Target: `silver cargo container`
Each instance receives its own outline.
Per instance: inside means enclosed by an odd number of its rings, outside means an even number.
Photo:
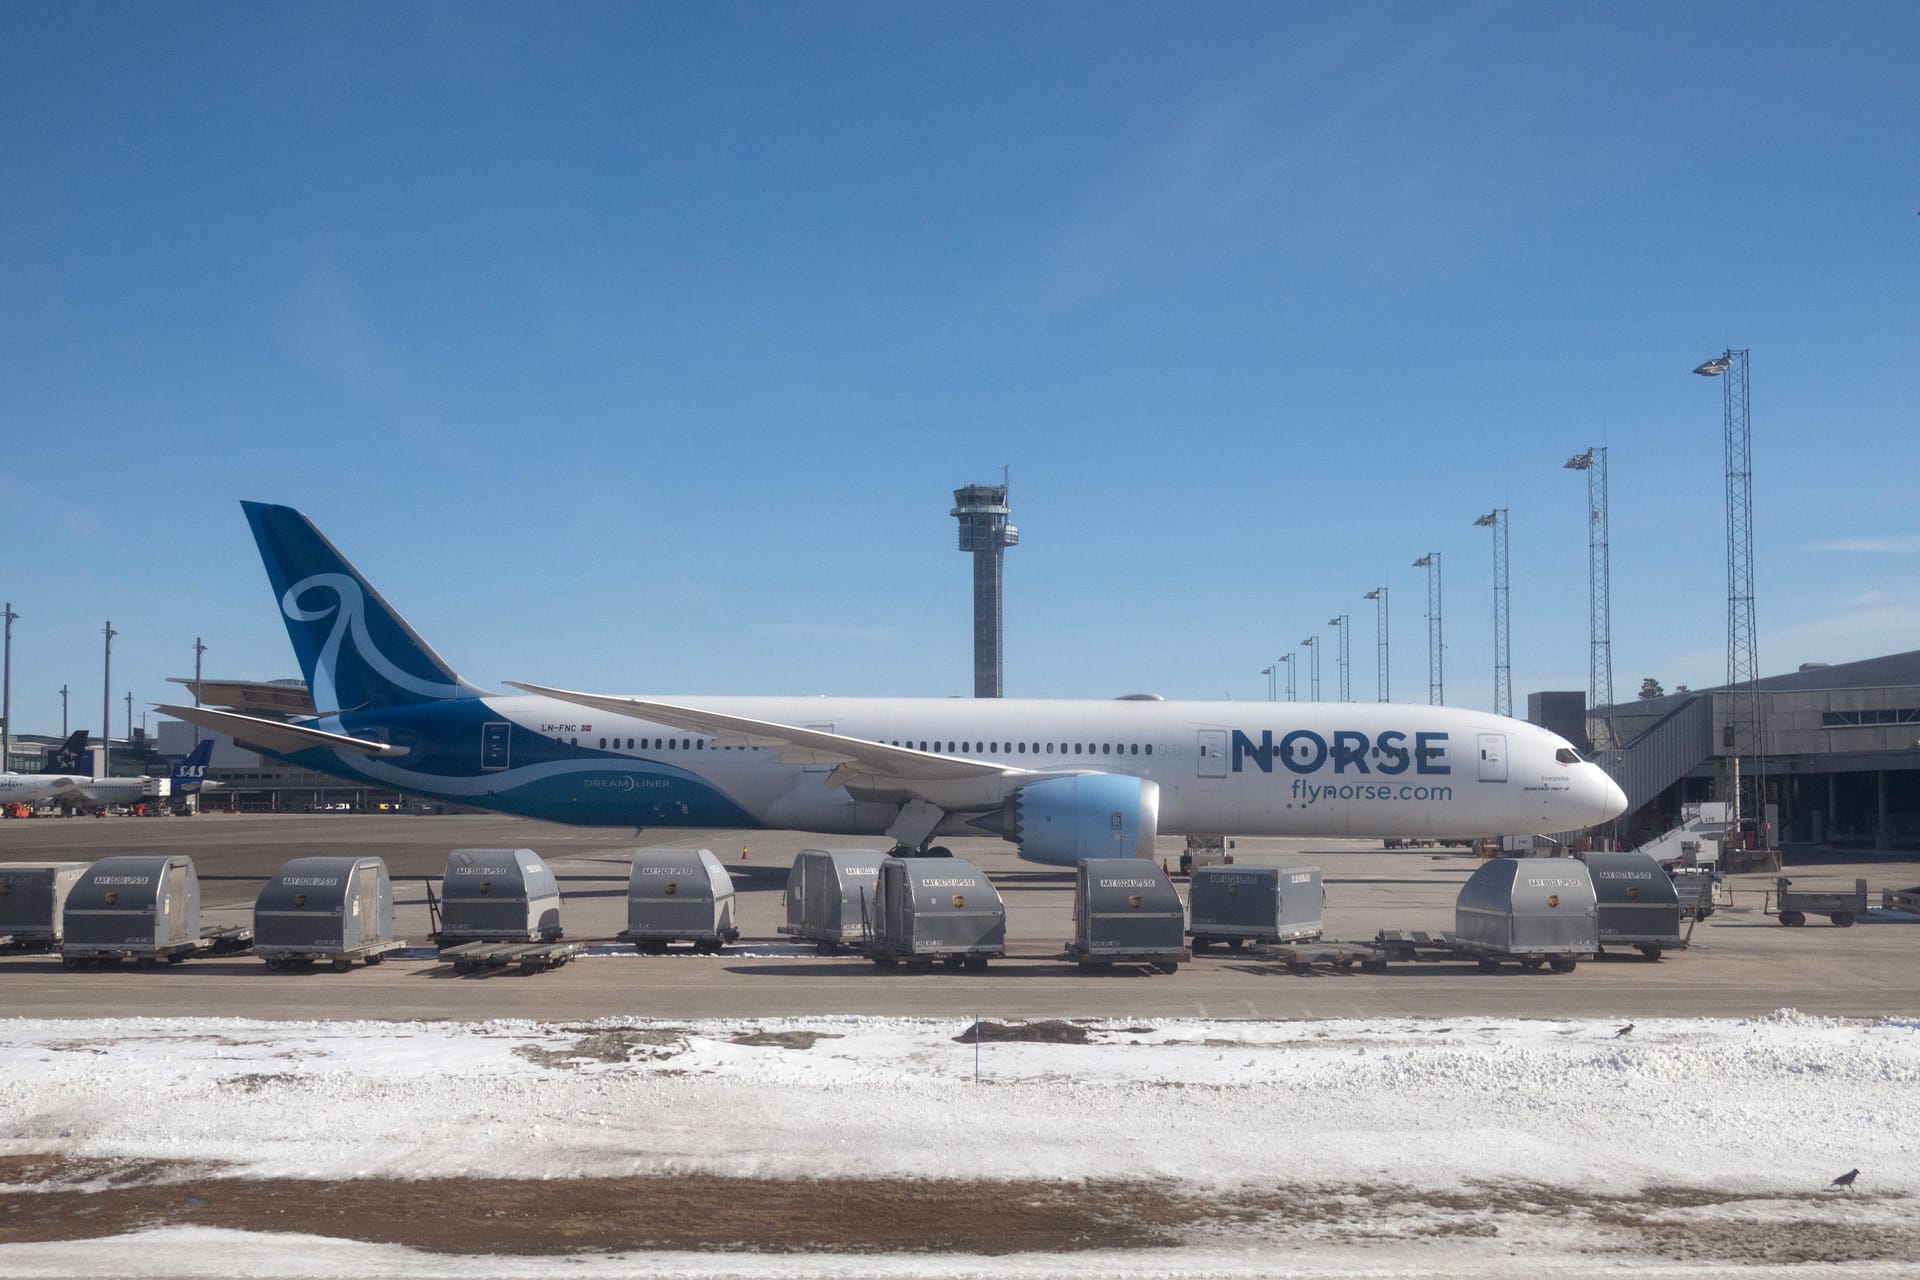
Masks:
[[[1005,955],[1005,907],[992,881],[970,863],[956,858],[885,858],[880,865],[872,934],[866,951],[877,963],[889,966],[903,960],[925,967],[938,958],[951,966],[984,969],[989,958]]]
[[[697,951],[717,951],[740,936],[734,922],[735,888],[722,862],[708,849],[656,848],[633,851],[628,896],[628,925],[618,938],[633,942],[641,952],[660,953],[673,941],[691,941]]]
[[[1583,855],[1597,893],[1599,944],[1632,945],[1651,958],[1658,958],[1663,949],[1685,947],[1680,899],[1672,878],[1647,854],[1632,852],[1596,852]]]
[[[200,888],[191,858],[183,855],[135,854],[105,858],[91,865],[69,892],[63,914],[62,957],[72,965],[91,959],[135,958],[148,965],[161,958],[179,963],[200,947]]]
[[[539,856],[529,849],[471,848],[451,851],[443,881],[440,930],[436,940],[444,944],[473,941],[542,942],[561,939],[560,896],[556,877]]]
[[[1170,878],[1157,863],[1143,859],[1083,859],[1078,862],[1074,903],[1075,937],[1067,952],[1085,969],[1106,968],[1117,961],[1149,964],[1162,972],[1173,973],[1186,955],[1184,908]]]
[[[64,907],[69,894],[90,866],[83,862],[0,863],[0,948],[25,949],[45,949],[57,945],[62,939]]]
[[[377,965],[386,953],[401,946],[394,939],[394,897],[387,865],[379,857],[315,856],[294,859],[281,867],[257,896],[254,915],[254,949],[270,970],[328,960],[337,971],[349,968],[356,956]]]
[[[888,855],[879,851],[851,849],[804,849],[796,856],[788,877],[786,893],[786,922],[778,932],[817,943],[821,950],[831,953],[843,946],[863,946],[868,936],[880,869]]]
[[[1598,950],[1597,899],[1587,865],[1573,858],[1497,858],[1488,860],[1464,884],[1457,899],[1455,939],[1461,949],[1480,956],[1552,959],[1558,969],[1570,968],[1575,957],[1592,957]]]
[[[1190,880],[1191,933],[1196,953],[1218,942],[1237,949],[1247,942],[1267,943],[1320,939],[1325,896],[1321,867],[1276,868],[1239,866],[1196,867]]]

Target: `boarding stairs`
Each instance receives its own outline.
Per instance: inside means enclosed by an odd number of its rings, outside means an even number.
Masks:
[[[1692,866],[1716,866],[1720,863],[1724,837],[1732,825],[1728,805],[1723,802],[1701,802],[1682,805],[1680,824],[1641,846],[1635,851],[1647,855],[1663,865]]]

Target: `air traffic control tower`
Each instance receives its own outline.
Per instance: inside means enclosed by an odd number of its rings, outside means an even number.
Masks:
[[[955,506],[950,513],[959,520],[958,550],[974,555],[974,697],[983,698],[1002,697],[1002,565],[1004,548],[1018,544],[1018,531],[1009,521],[1008,486],[972,485],[954,491]]]

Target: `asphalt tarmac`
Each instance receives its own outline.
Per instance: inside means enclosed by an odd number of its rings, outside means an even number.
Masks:
[[[882,844],[781,832],[633,831],[576,828],[499,816],[329,815],[205,815],[193,818],[30,819],[0,822],[0,862],[83,861],[126,852],[190,853],[201,880],[203,925],[249,924],[256,893],[282,862],[310,854],[383,856],[396,880],[397,933],[421,948],[376,968],[271,973],[253,956],[195,959],[177,967],[65,970],[56,955],[0,955],[0,1012],[14,1017],[229,1016],[270,1019],[588,1019],[607,1016],[714,1017],[861,1015],[974,1018],[1175,1017],[1284,1019],[1467,1016],[1635,1018],[1757,1015],[1784,1008],[1831,1016],[1911,1016],[1920,1006],[1920,923],[1869,916],[1853,928],[1783,926],[1765,912],[1771,875],[1729,877],[1732,900],[1694,930],[1689,949],[1652,962],[1632,952],[1582,964],[1571,975],[1506,967],[1489,974],[1470,964],[1396,964],[1385,974],[1316,970],[1306,975],[1216,949],[1167,976],[1125,967],[1088,975],[1058,957],[1072,934],[1073,873],[1022,862],[998,839],[948,841],[993,878],[1008,906],[1008,955],[984,972],[884,970],[858,957],[822,957],[780,936],[787,871],[798,849]],[[567,967],[530,976],[508,971],[459,977],[427,951],[426,881],[439,879],[449,849],[488,846],[532,847],[550,862],[562,882],[566,936],[590,949]],[[1377,842],[1240,839],[1234,854],[1247,865],[1322,866],[1327,888],[1326,937],[1367,939],[1383,928],[1450,930],[1455,894],[1478,864],[1461,850],[1384,851]],[[710,847],[734,875],[742,943],[717,956],[641,956],[611,940],[625,926],[626,853],[636,846]],[[1884,858],[1790,868],[1800,888],[1847,887],[1864,875],[1871,891],[1920,885],[1920,858]],[[1177,863],[1180,840],[1160,841],[1168,866]]]

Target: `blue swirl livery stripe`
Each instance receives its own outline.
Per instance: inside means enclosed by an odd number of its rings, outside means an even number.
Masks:
[[[408,749],[404,756],[374,758],[323,748],[288,758],[321,771],[419,795],[536,818],[583,825],[758,827],[764,825],[709,779],[662,761],[613,754],[554,740],[508,720],[512,767],[500,770],[479,769],[484,726],[508,719],[479,700],[426,703],[375,713],[345,713],[308,722],[313,727],[354,736],[377,736]]]

